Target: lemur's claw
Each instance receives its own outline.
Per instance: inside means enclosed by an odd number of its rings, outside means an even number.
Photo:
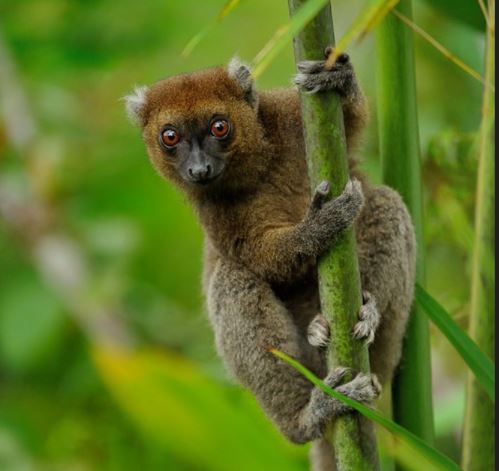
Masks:
[[[371,344],[374,340],[376,331],[380,322],[380,315],[377,308],[375,298],[369,292],[365,291],[363,293],[363,304],[360,308],[358,316],[359,320],[353,328],[353,337],[359,340],[364,339],[367,345]]]
[[[324,348],[328,346],[330,338],[330,330],[329,323],[326,318],[322,315],[318,313],[310,323],[307,330],[307,337],[310,344],[311,345],[318,348]]]

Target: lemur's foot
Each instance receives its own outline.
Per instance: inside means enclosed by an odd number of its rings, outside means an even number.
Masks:
[[[358,90],[358,86],[353,68],[348,55],[344,53],[340,54],[336,60],[330,71],[325,68],[327,58],[332,51],[332,48],[326,48],[326,60],[310,61],[302,61],[297,64],[299,73],[294,76],[294,83],[303,90],[309,93],[315,93],[321,91],[334,90],[342,96],[346,97],[354,95]]]
[[[373,295],[366,291],[363,291],[363,304],[359,311],[359,320],[354,327],[353,331],[353,335],[357,340],[365,339],[366,344],[371,344],[374,340],[375,334],[380,322],[380,315],[377,308],[375,299]]]
[[[307,330],[307,334],[308,342],[313,346],[319,348],[324,348],[328,346],[330,338],[330,330],[329,323],[325,317],[321,314],[317,314],[314,318],[310,323]]]
[[[375,374],[358,373],[353,380],[347,383],[334,387],[336,391],[348,397],[364,404],[369,405],[379,397],[382,387]],[[343,413],[350,412],[353,410],[350,407],[343,403],[337,405],[337,413]],[[328,376],[325,381],[327,385]],[[335,370],[333,370],[333,376]]]

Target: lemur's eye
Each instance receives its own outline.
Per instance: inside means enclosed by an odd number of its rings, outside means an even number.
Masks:
[[[218,119],[214,121],[213,121],[211,125],[211,133],[214,137],[218,139],[222,139],[226,138],[229,133],[230,129],[230,126],[227,120],[222,119]]]
[[[174,147],[179,143],[180,139],[180,135],[175,129],[171,128],[167,128],[163,130],[162,131],[160,137],[162,143],[165,147],[170,149]]]

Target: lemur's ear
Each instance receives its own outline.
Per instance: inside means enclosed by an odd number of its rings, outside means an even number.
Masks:
[[[136,86],[131,94],[128,95],[122,98],[125,102],[126,111],[129,118],[133,123],[139,126],[144,126],[145,122],[144,110],[146,101],[146,93],[149,87],[143,86]]]
[[[249,66],[241,62],[238,57],[233,57],[228,65],[227,70],[229,77],[236,81],[243,91],[245,96],[245,98],[252,107],[256,108],[258,104],[258,98]]]

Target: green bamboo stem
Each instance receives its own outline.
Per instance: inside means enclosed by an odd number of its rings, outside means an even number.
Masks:
[[[395,15],[390,14],[379,24],[376,33],[377,92],[380,150],[382,159],[383,177],[385,183],[398,191],[408,207],[415,227],[418,246],[417,281],[424,286],[424,247],[422,233],[422,206],[419,134],[417,116],[414,54],[412,33]],[[400,369],[393,383],[393,416],[397,422],[431,444],[434,440],[430,352],[428,321],[425,314],[420,308],[414,307],[412,312],[404,345],[403,356]],[[396,9],[407,17],[412,18],[412,9],[411,0],[401,0]]]
[[[495,170],[495,129],[494,93],[490,87],[485,87],[483,95],[482,118],[480,133],[479,159],[475,217],[475,239],[474,243],[471,288],[471,307],[469,329],[470,335],[485,353],[494,359],[495,318],[495,278],[494,255],[495,231],[495,184],[494,180]],[[495,411],[493,402],[477,382],[471,372],[468,377],[466,411],[464,428],[462,465],[466,471],[495,469]],[[488,0],[489,16],[487,31],[485,66],[485,78],[487,83],[495,83],[495,0]]]
[[[322,312],[329,318],[332,327],[331,331],[330,366],[347,366],[363,371],[369,371],[368,349],[360,342],[353,339],[351,334],[361,303],[360,279],[354,232],[351,228],[338,238],[333,247],[319,262],[319,286]],[[348,179],[348,169],[342,109],[339,97],[334,92],[314,94],[301,94],[301,101],[307,157],[311,187],[315,188],[321,180],[330,180],[332,197],[338,196],[343,190]],[[369,470],[377,468],[377,453],[372,424],[358,414],[350,414],[337,419],[330,428],[329,437],[335,451],[335,458],[340,470]],[[316,16],[294,40],[295,61],[323,59],[325,47],[334,44],[334,35],[331,10],[329,4]],[[288,0],[291,16],[306,0]]]

